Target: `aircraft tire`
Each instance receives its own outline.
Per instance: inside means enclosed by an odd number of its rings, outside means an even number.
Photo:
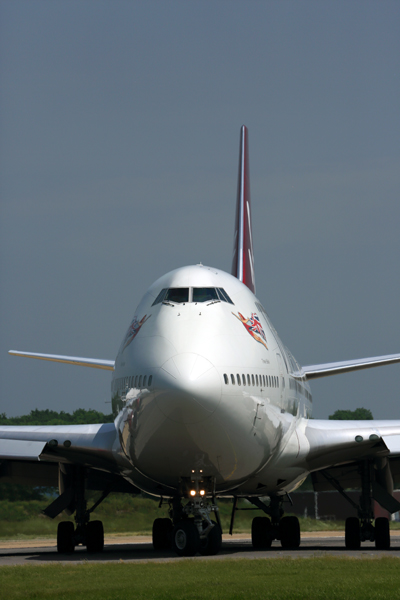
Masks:
[[[58,524],[57,531],[57,549],[58,553],[65,554],[69,554],[73,552],[75,548],[74,531],[74,524],[69,521],[63,521]]]
[[[218,524],[213,520],[214,526],[209,532],[207,537],[203,539],[200,539],[199,551],[201,555],[208,556],[216,555],[219,551],[221,547],[222,543],[222,535],[221,530]]]
[[[298,518],[295,516],[288,516],[281,518],[279,524],[279,534],[282,548],[287,549],[297,549],[300,545],[300,526]]]
[[[251,533],[252,539],[252,544],[254,549],[263,549],[270,548],[272,543],[271,528],[271,520],[267,517],[261,517],[259,516],[252,519],[252,529]]]
[[[200,538],[198,530],[193,520],[188,519],[180,522],[175,526],[173,533],[173,550],[180,556],[194,556],[199,551],[200,545]]]
[[[384,517],[379,517],[375,519],[375,545],[377,549],[384,550],[388,550],[390,547],[390,537],[389,520]]]
[[[102,522],[98,520],[94,521],[90,521],[86,526],[86,547],[88,553],[95,553],[102,552],[104,548],[104,531]]]
[[[158,518],[153,521],[152,536],[152,541],[154,550],[158,551],[170,549],[172,540],[172,523],[171,519],[167,518]]]
[[[345,524],[345,545],[347,549],[355,550],[360,549],[361,542],[360,537],[360,525],[358,517],[347,517]]]

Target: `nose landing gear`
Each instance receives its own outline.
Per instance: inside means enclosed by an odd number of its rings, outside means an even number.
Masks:
[[[171,548],[180,556],[193,556],[198,552],[203,555],[212,555],[217,554],[221,547],[222,541],[222,531],[217,504],[211,491],[213,488],[211,478],[204,478],[201,471],[197,474],[193,472],[192,477],[182,481],[182,496],[189,498],[188,502],[183,506],[181,497],[175,497],[169,500],[169,519],[156,519],[153,524],[153,546],[155,550],[163,550]],[[211,519],[211,511],[215,514],[216,521]],[[208,494],[212,498],[207,498]]]
[[[152,534],[153,546],[155,550],[160,551],[172,548],[179,556],[193,556],[198,553],[205,555],[216,555],[220,549],[222,542],[222,533],[220,524],[210,518],[210,512],[219,510],[216,504],[203,500],[199,502],[191,501],[184,506],[181,505],[181,500],[177,498],[172,501],[170,512],[171,518],[159,518],[154,521]]]

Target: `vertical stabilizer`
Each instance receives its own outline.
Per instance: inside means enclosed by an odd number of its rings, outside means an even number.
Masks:
[[[254,259],[252,237],[250,194],[249,168],[248,147],[248,129],[243,125],[241,129],[239,159],[238,185],[235,224],[234,247],[232,269],[231,273],[247,286],[255,294]]]

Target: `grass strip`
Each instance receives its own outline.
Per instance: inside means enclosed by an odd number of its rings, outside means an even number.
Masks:
[[[308,599],[375,600],[400,599],[400,584],[399,559],[390,557],[372,559],[323,557],[307,559],[202,560],[190,559],[174,562],[135,564],[125,562],[96,564],[83,562],[77,566],[66,563],[53,565],[2,567],[0,571],[0,589],[3,598],[12,599],[102,600],[179,599],[207,600],[234,599],[293,600]]]
[[[119,494],[109,496],[96,510],[92,518],[103,520],[106,534],[129,532],[135,534],[151,534],[154,518],[168,516],[168,505],[158,506],[158,502],[152,499]],[[59,520],[69,519],[63,513],[53,520],[43,516],[41,512],[50,501],[20,501],[0,500],[0,539],[11,539],[45,537],[55,537]],[[345,523],[337,521],[324,521],[307,518],[300,519],[301,531],[343,530]],[[243,533],[251,531],[251,522],[253,517],[262,514],[259,510],[237,511],[235,522],[234,533]],[[232,502],[223,500],[219,502],[221,523],[225,532],[229,530],[232,506]],[[240,506],[247,508],[252,506],[244,500],[240,500]],[[88,504],[93,504],[97,497],[93,497]]]

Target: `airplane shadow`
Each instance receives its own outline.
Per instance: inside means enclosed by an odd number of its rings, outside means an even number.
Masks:
[[[131,544],[112,544],[106,545],[102,553],[88,554],[85,548],[79,546],[72,554],[58,554],[54,547],[4,550],[0,551],[0,565],[3,559],[15,559],[19,562],[62,563],[87,562],[91,563],[102,562],[166,562],[184,560],[183,556],[179,557],[172,551],[155,552],[151,543],[136,543]],[[278,545],[273,545],[270,549],[262,550],[254,550],[250,543],[239,543],[225,542],[217,556],[206,556],[196,555],[194,559],[202,560],[207,559],[215,560],[227,558],[262,558],[307,557],[327,555],[346,556],[360,556],[364,553],[370,555],[382,556],[382,554],[395,553],[400,550],[400,544],[393,544],[389,550],[377,550],[372,543],[362,545],[360,550],[345,550],[343,539],[336,542],[329,541],[325,544],[312,540],[311,543],[304,542],[297,550],[283,549]]]

